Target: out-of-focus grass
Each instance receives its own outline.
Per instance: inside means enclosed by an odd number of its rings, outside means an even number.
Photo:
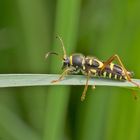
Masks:
[[[127,68],[134,71],[137,79],[140,72],[140,66],[138,62],[139,57],[140,35],[140,4],[139,0],[131,1],[119,0],[110,1],[101,0],[97,1],[93,0],[88,0],[84,1],[76,0],[67,1],[61,0],[54,1],[50,0],[24,0],[16,1],[6,0],[0,2],[0,32],[0,59],[0,73],[49,73],[62,73],[57,69],[60,69],[61,61],[56,57],[49,57],[47,64],[44,59],[44,54],[48,51],[56,51],[61,55],[63,53],[58,40],[55,40],[55,35],[58,34],[62,37],[68,54],[79,51],[86,55],[92,55],[97,57],[102,60],[105,60],[112,55],[117,53],[121,58]],[[33,88],[18,88],[0,89],[0,108],[2,108],[1,113],[3,117],[0,117],[0,138],[5,139],[21,139],[20,136],[25,139],[33,139],[43,137],[44,140],[68,139],[85,140],[97,139],[110,140],[114,139],[119,140],[140,140],[139,127],[140,105],[139,100],[134,102],[131,96],[131,91],[124,89],[100,87],[93,91],[89,89],[87,96],[88,96],[87,100],[83,103],[76,99],[80,96],[82,89],[78,87],[71,90],[67,87]],[[12,127],[12,121],[20,125],[17,133],[17,125]],[[8,110],[9,118],[2,114]],[[24,127],[26,131],[21,132]],[[72,98],[68,99],[71,93]],[[12,115],[13,120],[9,119]]]
[[[130,65],[136,72],[136,74],[140,74],[137,72],[140,68],[140,65],[135,63],[137,59],[136,58],[138,54],[139,50],[139,44],[138,39],[133,39],[138,37],[138,31],[135,30],[135,26],[137,25],[136,20],[140,20],[139,16],[135,16],[134,22],[131,18],[130,13],[138,10],[135,6],[136,2],[138,7],[140,6],[136,1],[131,3],[124,1],[110,1],[106,2],[104,1],[99,1],[95,3],[95,1],[90,1],[89,5],[85,8],[89,11],[94,14],[90,14],[91,17],[87,19],[87,15],[83,14],[87,24],[89,29],[88,35],[94,38],[90,40],[89,45],[93,50],[93,55],[95,55],[101,59],[105,60],[109,57],[115,53],[118,53],[126,66],[130,69]],[[139,123],[136,124],[137,120],[136,118],[140,115],[138,112],[139,108],[139,101],[135,102],[132,100],[128,90],[124,90],[115,88],[102,88],[95,91],[92,97],[86,104],[85,110],[82,110],[83,106],[81,107],[81,111],[78,115],[77,120],[80,118],[78,127],[79,131],[77,139],[83,140],[86,139],[108,139],[106,140],[113,139],[127,139],[131,140],[139,136],[138,127]],[[131,7],[128,10],[128,5]],[[137,28],[140,28],[138,25]],[[93,8],[92,6],[96,6]],[[132,8],[136,8],[135,10]]]
[[[46,7],[43,3],[43,1],[39,1],[35,0],[36,1],[29,0],[31,1],[25,0],[21,0],[16,3],[18,7],[18,13],[20,17],[20,27],[22,31],[23,40],[24,42],[20,44],[17,49],[17,61],[19,68],[20,71],[31,71],[35,73],[38,72],[45,72],[44,53],[46,49],[47,48],[45,47],[50,45],[49,40],[50,38],[48,34],[49,34],[49,22],[46,22],[49,18],[47,14],[44,13],[49,12],[48,8],[46,12]],[[44,123],[44,113],[45,97],[46,97],[44,88],[39,88],[35,89],[31,88],[25,89],[25,88],[18,92],[22,92],[19,98],[21,99],[21,106],[24,110],[24,116],[27,120],[32,126],[34,128],[39,132],[42,133],[43,129],[42,126]],[[20,52],[24,53],[23,54],[22,56]]]
[[[33,130],[16,115],[13,112],[1,105],[0,108],[0,115],[1,113],[0,120],[0,125],[3,132],[3,130],[5,131],[9,134],[3,137],[3,133],[1,138],[4,139],[6,138],[7,139],[20,140],[18,139],[22,140],[29,139],[39,140],[40,138]]]
[[[69,89],[69,88],[59,87],[55,87],[57,88],[51,88],[47,97],[46,107],[45,118],[44,140],[61,140],[63,136],[64,137],[68,137],[65,135],[64,136],[65,128],[65,124],[64,120],[66,119],[67,108],[69,99],[69,93],[68,95]],[[62,38],[64,42],[67,52],[68,53],[74,51],[77,34],[78,25],[80,8],[80,0],[75,1],[75,0],[68,1],[62,0],[58,0],[57,2],[56,13],[55,28],[54,32],[54,36],[56,36],[56,33],[60,35]],[[52,59],[50,69],[53,72],[58,72],[58,68],[60,68],[60,63],[57,63],[63,60]],[[62,47],[60,46],[60,42],[56,41],[58,42],[56,46],[55,39],[54,41],[52,50],[59,50],[59,54],[63,55]],[[59,94],[57,94],[58,92],[59,90]],[[67,93],[67,94],[65,93],[66,91]]]

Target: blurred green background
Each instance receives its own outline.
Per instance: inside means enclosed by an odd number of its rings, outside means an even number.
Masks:
[[[118,54],[128,69],[134,71],[136,79],[140,77],[140,66],[139,62],[140,50],[140,0],[134,0],[56,0],[0,0],[0,73],[61,73],[61,62],[57,57],[51,56],[46,62],[44,58],[45,53],[49,51],[55,51],[62,55],[62,50],[59,41],[55,39],[56,34],[59,34],[63,39],[68,54],[71,54],[75,52],[80,52],[86,55],[92,55],[104,61],[114,54]],[[49,87],[38,87],[10,88],[0,89],[0,139],[3,140],[113,140],[140,140],[140,100],[135,101],[131,94],[131,90],[111,87],[97,87],[94,91],[90,88],[88,89],[87,98],[83,103],[79,100],[84,87],[82,86],[53,86]]]

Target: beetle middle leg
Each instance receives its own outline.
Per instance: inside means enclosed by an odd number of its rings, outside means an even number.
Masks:
[[[86,84],[85,85],[84,90],[81,97],[81,101],[84,101],[85,99],[87,90],[89,85],[88,84],[89,80],[91,76],[90,70],[87,74]]]

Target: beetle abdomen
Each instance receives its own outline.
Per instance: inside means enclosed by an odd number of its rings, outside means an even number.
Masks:
[[[103,70],[102,72],[101,70],[104,64],[105,63],[101,61],[94,57],[89,57],[88,55],[85,59],[85,65],[83,65],[83,74],[85,74],[90,70],[92,76],[95,77],[100,77],[112,79],[119,80],[128,80],[126,75],[125,75],[124,71],[122,67],[116,64],[112,63],[108,64]],[[128,71],[129,72],[127,72],[131,79],[132,76],[133,78],[133,73]]]
[[[103,71],[101,71],[101,68],[98,67],[100,66],[101,66],[101,62],[100,65],[97,65],[99,66],[97,67],[93,66],[92,64],[90,68],[87,69],[90,69],[91,75],[94,77],[100,77],[112,79],[116,80],[120,80],[124,81],[122,80],[127,80],[127,78],[121,66],[117,65],[113,63],[110,64],[105,67]],[[133,73],[128,71],[129,72],[127,72],[130,77],[133,77]]]
[[[107,78],[118,80],[127,80],[127,78],[121,66],[117,65],[113,63],[112,63],[108,65],[107,65],[103,71],[99,73],[101,74],[98,74],[102,77]],[[128,71],[129,72],[127,72],[130,77],[133,77],[133,73]]]

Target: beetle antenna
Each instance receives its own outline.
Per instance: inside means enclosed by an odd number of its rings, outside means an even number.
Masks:
[[[47,59],[49,55],[55,54],[53,55],[58,55],[58,53],[54,52],[49,52],[45,54],[45,59]]]
[[[62,38],[58,35],[55,37],[58,38],[60,40],[62,48],[63,48],[63,54],[64,52],[63,58],[66,59],[66,50],[64,46],[64,44]]]

